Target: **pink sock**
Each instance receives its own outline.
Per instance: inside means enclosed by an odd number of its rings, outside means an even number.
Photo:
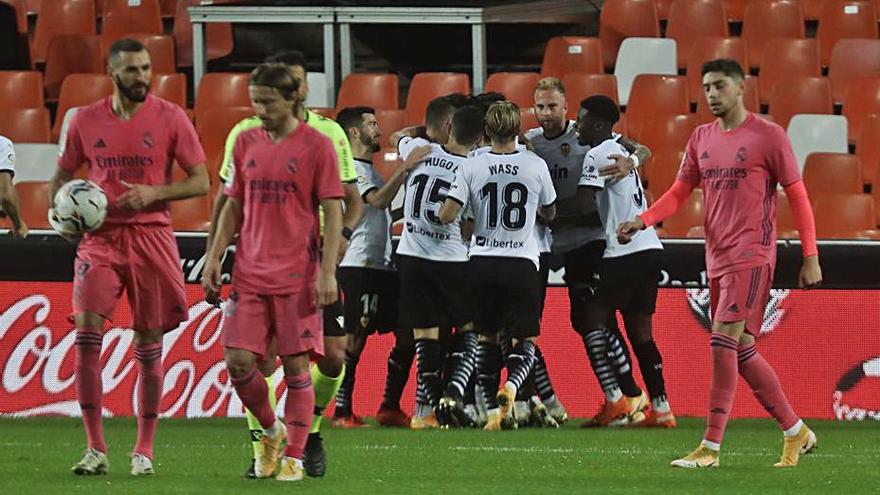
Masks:
[[[151,459],[153,458],[153,449],[163,384],[162,353],[162,342],[141,345],[135,345],[134,353],[138,363],[140,386],[137,392],[138,406],[138,433],[134,453],[143,455]]]
[[[253,413],[260,423],[263,428],[270,428],[274,423],[276,419],[268,398],[268,387],[264,378],[254,366],[251,371],[241,378],[233,378],[232,383],[244,406]]]
[[[100,357],[102,342],[102,334],[100,329],[92,327],[76,328],[75,344],[76,348],[75,363],[75,385],[77,398],[81,408],[83,422],[86,434],[88,447],[106,453],[107,447],[104,438],[102,424],[102,385],[100,365]]]
[[[790,429],[800,420],[793,410],[784,393],[774,370],[758,352],[754,343],[748,345],[740,347],[738,352],[739,372],[751,388],[756,398],[771,415],[776,419],[783,431]]]
[[[312,386],[310,372],[305,372],[298,375],[285,378],[288,390],[285,408],[285,419],[287,427],[287,446],[285,450],[285,456],[291,457],[302,460],[304,451],[312,421],[315,402],[314,390]]]
[[[703,440],[720,445],[722,440],[736,391],[737,379],[737,354],[738,342],[735,338],[721,334],[713,333],[711,337],[712,367],[712,378],[709,402],[709,413],[707,419],[707,426]]]

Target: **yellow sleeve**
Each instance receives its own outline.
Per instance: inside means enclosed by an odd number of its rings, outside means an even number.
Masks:
[[[241,133],[258,125],[260,125],[259,120],[253,117],[248,117],[238,122],[230,131],[225,142],[223,158],[219,170],[218,174],[222,182],[226,182],[229,179],[231,170],[231,163],[233,154],[234,146],[238,137]]]
[[[339,160],[340,174],[341,183],[354,183],[357,179],[357,173],[355,168],[352,154],[348,138],[340,126],[334,122],[331,128],[332,135],[327,135],[332,141]]]

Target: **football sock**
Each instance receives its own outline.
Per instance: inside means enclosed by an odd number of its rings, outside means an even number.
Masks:
[[[582,337],[588,353],[591,366],[605,394],[607,400],[611,402],[618,400],[622,397],[622,393],[618,383],[618,379],[609,359],[608,344],[608,333],[606,329],[602,328],[598,328],[590,331]]]
[[[255,460],[261,450],[260,437],[263,430],[257,418],[251,413],[249,409],[245,408],[245,412]],[[277,402],[274,384],[274,374],[267,377],[264,377],[267,385],[268,398],[272,409],[274,412]]]
[[[293,376],[285,377],[288,392],[285,405],[285,418],[287,438],[287,444],[283,455],[297,459],[303,459],[303,453],[308,438],[311,421],[311,415],[315,405],[315,396],[309,371]]]
[[[140,385],[137,392],[138,408],[138,431],[136,445],[133,452],[152,459],[154,442],[163,383],[162,354],[162,341],[144,345],[135,345],[134,353],[138,363],[138,372]]]
[[[391,350],[388,357],[386,383],[382,407],[389,409],[400,409],[400,400],[409,377],[411,366],[414,358],[415,350],[411,339],[406,343],[401,343],[398,338],[394,346]]]
[[[344,377],[338,390],[335,396],[335,404],[334,417],[347,417],[352,415],[352,399],[354,390],[356,369],[358,365],[360,356],[345,351],[345,358]]]
[[[455,350],[451,353],[448,361],[452,364],[452,371],[446,387],[446,395],[453,397],[460,401],[464,396],[467,386],[474,371],[476,364],[476,356],[478,344],[478,335],[472,331],[460,332],[455,336],[456,346]]]
[[[535,357],[535,346],[534,342],[527,340],[522,340],[514,346],[511,353],[507,356],[506,363],[508,374],[505,385],[508,389],[517,390],[522,387],[523,383],[531,372],[534,365]]]
[[[271,428],[275,421],[275,414],[273,409],[270,404],[268,397],[268,387],[266,381],[254,366],[247,374],[240,378],[233,378],[231,381],[236,391],[244,406],[247,408],[255,415],[262,429]]]
[[[341,385],[345,375],[345,365],[337,377],[329,377],[322,372],[317,364],[311,366],[311,377],[314,393],[314,415],[309,433],[317,433],[320,429],[322,417],[324,410],[330,403]]]
[[[535,363],[533,372],[534,376],[534,381],[537,393],[543,402],[546,402],[556,395],[552,384],[547,366],[540,348],[536,344],[535,349]]]
[[[624,394],[630,397],[636,397],[641,395],[641,390],[635,382],[632,372],[632,360],[628,348],[624,342],[615,318],[612,316],[611,320],[613,324],[607,331],[608,346],[611,365],[617,375],[618,384]]]
[[[415,343],[417,362],[418,381],[423,385],[423,404],[428,405],[433,410],[438,405],[442,391],[441,371],[445,357],[445,352],[442,345],[438,340],[432,339],[418,339]]]
[[[102,344],[102,334],[100,329],[92,327],[81,327],[76,329],[75,344],[76,349],[75,360],[75,385],[77,398],[80,405],[88,447],[106,453],[107,449],[103,433],[102,422],[102,388],[101,371],[99,363]]]
[[[739,373],[745,380],[752,390],[755,397],[769,413],[773,416],[784,431],[792,429],[800,420],[789,403],[783,391],[775,371],[758,352],[754,343],[738,347],[738,363]]]
[[[477,381],[486,409],[490,410],[498,408],[496,396],[499,386],[502,361],[500,349],[496,344],[483,342],[478,344],[477,355]]]
[[[649,394],[652,399],[657,398],[666,398],[665,382],[663,375],[662,358],[654,340],[647,340],[649,341],[634,344],[633,349],[639,364],[640,370]]]
[[[735,396],[737,383],[737,356],[738,340],[725,334],[713,333],[710,340],[712,359],[712,378],[709,399],[709,411],[704,439],[712,444],[720,446]]]

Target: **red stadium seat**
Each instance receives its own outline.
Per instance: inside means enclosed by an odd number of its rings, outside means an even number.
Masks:
[[[812,199],[817,234],[819,238],[848,238],[856,231],[874,229],[877,225],[874,201],[870,194],[822,194]]]
[[[153,95],[175,103],[183,109],[187,109],[187,82],[186,75],[182,73],[173,73],[171,74],[154,74],[152,78],[150,91]]]
[[[193,63],[193,29],[186,9],[190,6],[200,5],[200,0],[177,0],[172,32],[176,45],[177,64],[182,67],[190,67]],[[233,35],[231,23],[207,23],[205,28],[206,38],[206,61],[214,60],[229,55],[233,49]]]
[[[873,3],[861,1],[843,0],[829,0],[824,2],[817,32],[817,37],[820,47],[820,59],[823,66],[829,65],[834,47],[840,39],[849,38],[863,38],[874,39],[878,38],[878,23],[876,9]]]
[[[676,213],[663,221],[662,225],[668,237],[685,237],[690,229],[697,226],[703,226],[705,221],[705,214],[704,197],[702,189],[696,188]]]
[[[802,0],[805,20],[810,21],[815,21],[820,18],[823,6],[828,0]]]
[[[102,36],[111,40],[118,39],[129,33],[143,33],[160,35],[164,32],[161,19],[161,8],[158,0],[141,0],[136,4],[127,0],[104,0],[102,26]]]
[[[629,131],[628,122],[625,114],[621,112],[620,118],[614,126],[613,125],[612,131],[625,136],[629,136]]]
[[[19,200],[21,215],[23,219],[30,229],[47,229],[51,228],[48,222],[48,182],[38,181],[22,181],[15,185]]]
[[[625,38],[634,37],[660,37],[660,30],[656,7],[653,0],[606,0],[601,9],[599,21],[599,36],[602,48],[602,60],[606,68],[611,68],[616,63],[617,55],[620,45]]]
[[[617,80],[615,76],[610,74],[570,74],[563,77],[562,82],[565,88],[568,107],[567,117],[571,119],[576,119],[581,101],[590,96],[599,94],[607,96],[619,104],[617,89]]]
[[[747,75],[745,79],[745,86],[743,99],[746,109],[755,113],[760,113],[760,106],[758,90],[758,77]],[[697,98],[697,115],[700,123],[707,123],[713,121],[715,118],[710,109],[702,88],[700,88],[700,94]]]
[[[177,0],[161,0],[161,17],[164,19],[172,18],[175,16],[177,4]]]
[[[0,108],[26,108],[43,107],[45,103],[44,100],[43,78],[41,72],[31,71],[0,71]]]
[[[638,132],[644,122],[665,114],[681,114],[690,112],[690,101],[688,97],[688,82],[686,77],[680,76],[642,74],[637,76],[633,82],[632,90],[626,111],[629,129]],[[634,138],[638,139],[638,135],[634,134]]]
[[[45,61],[48,48],[51,40],[54,36],[67,34],[96,35],[96,13],[95,2],[91,0],[42,0],[40,10],[31,44],[31,58],[34,63],[41,63]]]
[[[376,118],[382,135],[381,140],[381,146],[390,146],[389,137],[395,132],[405,127],[405,110],[376,110]]]
[[[71,74],[62,82],[57,110],[52,131],[52,141],[58,141],[64,116],[69,109],[73,107],[85,106],[113,94],[113,83],[107,74]]]
[[[90,73],[94,74],[105,73],[107,69],[103,62],[103,55],[101,51],[100,38],[95,35],[61,35],[53,38],[47,53],[45,72],[45,81],[46,92],[49,100],[55,100],[58,96],[63,82],[68,75],[75,73]]]
[[[110,46],[117,40],[123,38],[130,38],[142,42],[150,55],[153,74],[172,74],[176,72],[174,40],[172,36],[159,35],[139,33],[127,33],[123,35],[102,36],[102,54],[105,60],[108,55]]]
[[[696,40],[692,47],[687,64],[687,76],[689,80],[689,93],[692,102],[696,102],[702,96],[702,82],[701,69],[703,64],[710,60],[723,58],[737,60],[747,73],[749,68],[746,50],[746,44],[742,38],[735,38],[703,37]]]
[[[784,84],[777,84],[772,92],[769,103],[769,112],[773,117],[775,122],[786,129],[790,118],[797,114],[833,114],[833,107],[830,82],[826,77],[804,77],[791,79]]]
[[[839,104],[844,102],[850,82],[858,79],[871,78],[880,79],[880,39],[843,39],[838,42],[832,52],[828,75],[832,85],[834,101]]]
[[[761,67],[764,59],[765,48],[770,40],[777,38],[805,38],[805,31],[802,4],[796,0],[751,0],[746,7],[742,31],[742,37],[747,45],[749,60],[752,67]],[[770,61],[775,63],[775,59]]]
[[[25,0],[0,0],[0,3],[4,3],[10,5],[15,9],[17,20],[17,24],[19,33],[27,34],[29,29],[27,15],[27,8]]]
[[[352,73],[347,76],[342,83],[336,103],[336,114],[345,107],[364,106],[371,107],[377,110],[397,110],[399,106],[398,98],[399,86],[397,74]]]
[[[181,200],[173,201],[169,202],[172,222],[172,226],[175,231],[188,231],[207,232],[210,228],[210,219],[212,204],[209,195],[204,195]]]
[[[811,153],[806,160],[803,172],[803,180],[809,195],[815,197],[821,194],[834,193],[863,193],[862,167],[859,157],[855,155],[844,153]]]
[[[849,143],[854,145],[860,133],[865,121],[870,114],[880,114],[880,76],[872,78],[852,80],[848,87],[847,95],[844,100],[843,110],[842,114],[847,117],[848,125]]]
[[[210,107],[203,111],[202,118],[196,119],[196,129],[200,137],[206,157],[206,162],[209,173],[213,182],[217,176],[224,156],[226,140],[232,128],[243,119],[253,116],[254,112],[251,106],[226,107]]]
[[[485,92],[498,92],[504,95],[506,99],[515,103],[521,108],[533,107],[534,103],[535,88],[541,77],[538,73],[526,72],[501,72],[490,75],[487,82]]]
[[[423,72],[415,75],[410,86],[406,104],[406,125],[418,125],[424,123],[426,108],[429,102],[434,98],[452,93],[470,94],[470,80],[467,74],[444,72]]]
[[[217,72],[204,74],[198,88],[194,106],[195,119],[197,123],[207,109],[219,107],[250,106],[251,102],[248,90],[249,82],[249,73],[234,73]]]
[[[377,152],[373,153],[372,158],[373,165],[386,182],[390,178],[399,166],[401,162],[396,150],[390,148],[388,149],[383,149]]]
[[[684,69],[687,65],[691,49],[697,39],[708,37],[728,37],[729,31],[724,3],[720,0],[674,0],[672,3],[665,37],[675,39],[677,43],[677,60],[679,69]]]
[[[861,130],[856,142],[856,154],[861,159],[863,174],[863,179],[866,184],[872,184],[872,191],[876,194],[880,193],[880,183],[876,174],[880,174],[880,113],[869,115],[862,123]],[[878,199],[878,205],[880,205],[880,199]]]
[[[547,43],[544,52],[541,70],[541,78],[550,76],[561,78],[568,74],[577,73],[604,74],[601,44],[599,38],[559,36],[551,38]]]
[[[762,104],[767,104],[773,91],[773,87],[778,83],[788,84],[792,78],[821,76],[821,68],[818,43],[813,39],[776,38],[769,41],[765,49],[765,62],[761,68],[759,78],[759,93]]]
[[[671,6],[672,0],[655,0],[656,9],[657,9],[658,18],[662,21],[668,20],[669,13]]]
[[[45,108],[8,108],[0,110],[0,135],[7,137],[15,143],[50,143],[51,135],[50,131],[49,114]]]
[[[523,132],[541,126],[534,111],[534,107],[526,107],[524,108],[520,108],[521,120],[521,128]]]
[[[696,226],[689,228],[685,236],[687,238],[692,238],[701,239],[705,238],[705,227],[701,225],[700,226]]]
[[[699,123],[696,115],[688,113],[676,115],[666,115],[662,114],[653,119],[642,122],[641,129],[637,131],[639,142],[655,152],[662,150],[667,150],[683,151],[692,133]]]
[[[742,22],[744,19],[744,15],[748,4],[752,0],[724,0],[725,8],[729,21],[734,22]]]
[[[657,150],[645,165],[643,171],[645,182],[656,198],[658,198],[670,188],[674,182],[681,164],[683,156],[683,150],[667,149]]]

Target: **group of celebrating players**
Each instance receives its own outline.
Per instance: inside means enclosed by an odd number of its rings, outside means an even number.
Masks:
[[[304,60],[299,52],[284,52],[253,70],[249,88],[255,116],[239,123],[230,134],[221,174],[224,186],[215,203],[202,280],[207,300],[219,306],[224,252],[236,243],[232,289],[224,305],[223,346],[230,380],[247,411],[255,453],[249,476],[291,481],[324,474],[327,460],[320,433],[321,415],[336,395],[334,424],[351,427],[364,424],[351,410],[357,364],[369,334],[395,332],[379,424],[414,428],[475,427],[498,431],[524,424],[559,427],[568,415],[556,396],[538,343],[548,270],[563,265],[574,327],[607,400],[585,426],[677,426],[666,395],[661,356],[652,334],[662,246],[653,227],[676,210],[696,185],[705,188],[707,262],[713,303],[712,374],[707,433],[697,450],[671,464],[682,467],[718,467],[720,446],[740,373],[786,434],[780,466],[795,466],[800,455],[815,448],[816,438],[792,410],[772,369],[754,348],[775,264],[775,191],[778,183],[786,188],[805,248],[801,284],[805,289],[821,283],[812,214],[790,146],[782,129],[743,109],[743,69],[730,60],[709,61],[703,67],[704,90],[717,122],[700,127],[690,139],[676,184],[649,209],[637,169],[651,151],[611,130],[619,118],[619,107],[608,97],[592,96],[581,102],[577,121],[568,120],[565,90],[558,78],[544,78],[535,89],[535,112],[541,127],[523,132],[519,108],[498,93],[441,96],[428,103],[425,126],[402,129],[390,137],[402,160],[386,180],[370,161],[382,138],[373,108],[343,108],[334,122],[303,108],[307,90]],[[132,475],[153,474],[153,446],[162,387],[162,336],[186,319],[186,298],[167,202],[204,194],[210,189],[204,154],[194,128],[181,108],[149,94],[150,56],[139,42],[124,38],[110,46],[109,72],[116,86],[112,96],[79,110],[71,121],[49,197],[83,165],[111,199],[104,226],[80,240],[75,267],[72,320],[76,327],[76,388],[88,444],[83,458],[71,469],[77,474],[105,474],[109,466],[102,428],[100,354],[104,327],[125,288],[132,310],[138,375],[138,435],[131,462]],[[415,355],[417,362],[416,405],[411,419],[399,404]],[[275,357],[281,357],[287,394],[282,421],[276,416]],[[625,334],[639,365],[648,394],[635,385]],[[392,250],[391,223],[401,214],[405,225],[396,252]],[[173,160],[186,171],[186,180],[170,181]],[[401,187],[406,188],[402,211],[392,211],[391,204]]]

